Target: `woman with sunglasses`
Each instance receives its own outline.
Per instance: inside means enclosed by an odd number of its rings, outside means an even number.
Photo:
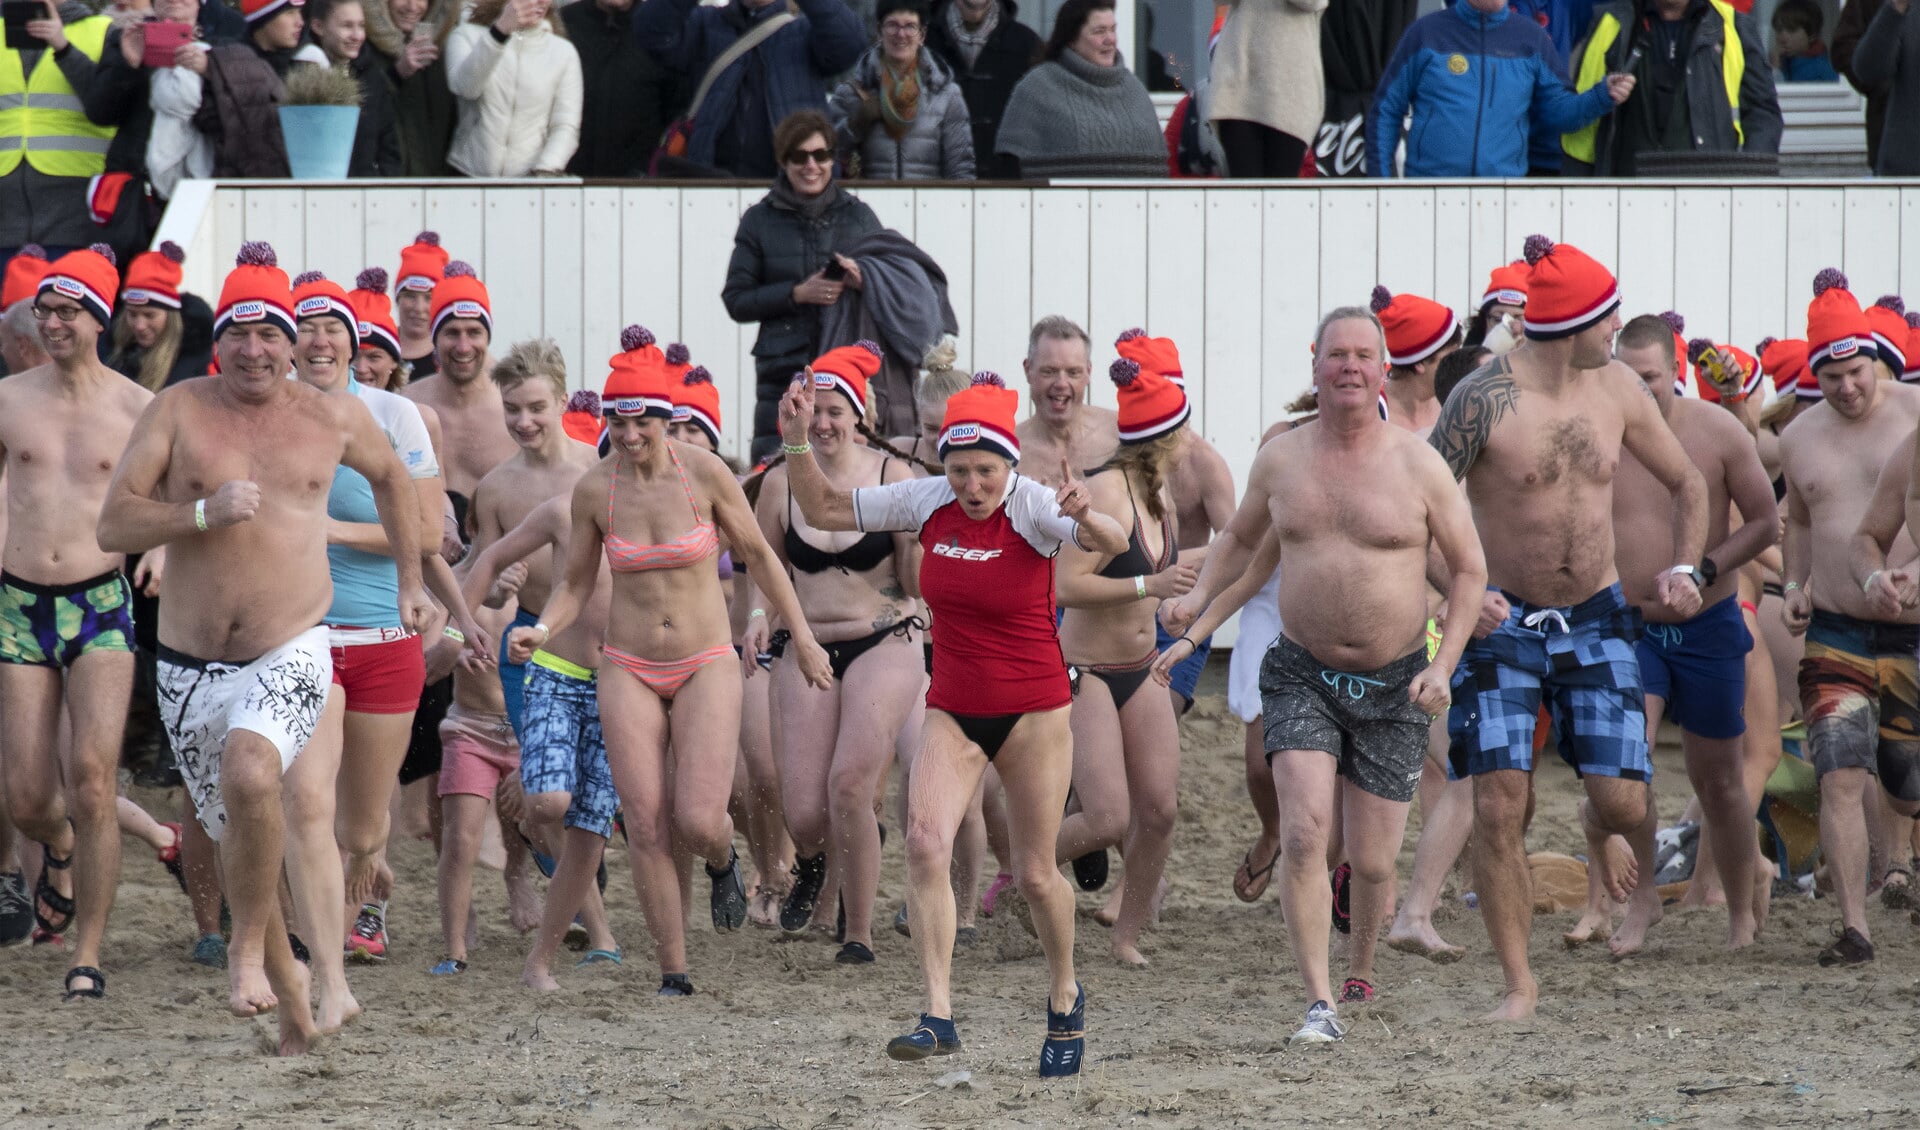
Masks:
[[[770,193],[742,214],[722,296],[729,314],[736,322],[760,324],[755,344],[756,402],[749,462],[762,462],[778,443],[776,407],[794,373],[820,353],[820,310],[837,302],[847,288],[860,289],[864,283],[855,264],[834,252],[883,226],[870,207],[835,184],[835,130],[825,113],[803,109],[782,120],[774,130],[774,149],[781,166]]]

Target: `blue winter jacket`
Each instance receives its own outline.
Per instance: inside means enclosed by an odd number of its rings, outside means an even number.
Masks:
[[[1402,37],[1380,83],[1367,119],[1368,169],[1390,171],[1406,111],[1412,109],[1404,172],[1407,177],[1522,177],[1527,173],[1530,130],[1537,127],[1554,136],[1583,127],[1613,107],[1604,84],[1577,95],[1566,79],[1549,35],[1531,19],[1512,16],[1510,9],[1486,15],[1463,3],[1417,20]]]
[[[869,46],[863,22],[842,0],[791,0],[800,15],[751,52],[765,70],[770,127],[797,110],[814,109],[825,112],[830,78],[852,67]],[[696,86],[712,63],[738,39],[747,21],[738,11],[740,0],[721,8],[701,6],[697,0],[650,0],[637,6],[631,21],[637,43],[663,65],[686,76]],[[720,132],[731,127],[742,80],[751,62],[742,58],[717,78],[696,114],[686,157],[700,164],[712,164]]]

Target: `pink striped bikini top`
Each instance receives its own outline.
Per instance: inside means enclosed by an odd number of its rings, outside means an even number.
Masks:
[[[602,541],[609,566],[615,572],[634,572],[690,566],[718,553],[717,529],[712,521],[702,521],[691,488],[679,459],[669,444],[668,451],[694,514],[695,524],[688,532],[660,545],[638,545],[613,534],[614,491],[618,481],[619,467],[617,462],[610,484],[608,532]]]

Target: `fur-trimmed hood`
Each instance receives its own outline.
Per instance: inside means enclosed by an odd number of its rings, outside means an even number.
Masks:
[[[405,39],[394,24],[387,4],[382,0],[369,0],[364,6],[368,41],[388,59],[397,59],[405,47]],[[458,22],[460,5],[456,0],[433,0],[423,22],[434,29],[434,40],[444,49],[446,36],[453,25]]]

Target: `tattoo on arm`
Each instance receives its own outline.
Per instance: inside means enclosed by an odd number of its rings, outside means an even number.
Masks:
[[[1498,423],[1516,404],[1519,391],[1506,358],[1501,356],[1463,380],[1443,405],[1440,416],[1429,437],[1429,442],[1445,459],[1455,479],[1463,479],[1485,446]]]

